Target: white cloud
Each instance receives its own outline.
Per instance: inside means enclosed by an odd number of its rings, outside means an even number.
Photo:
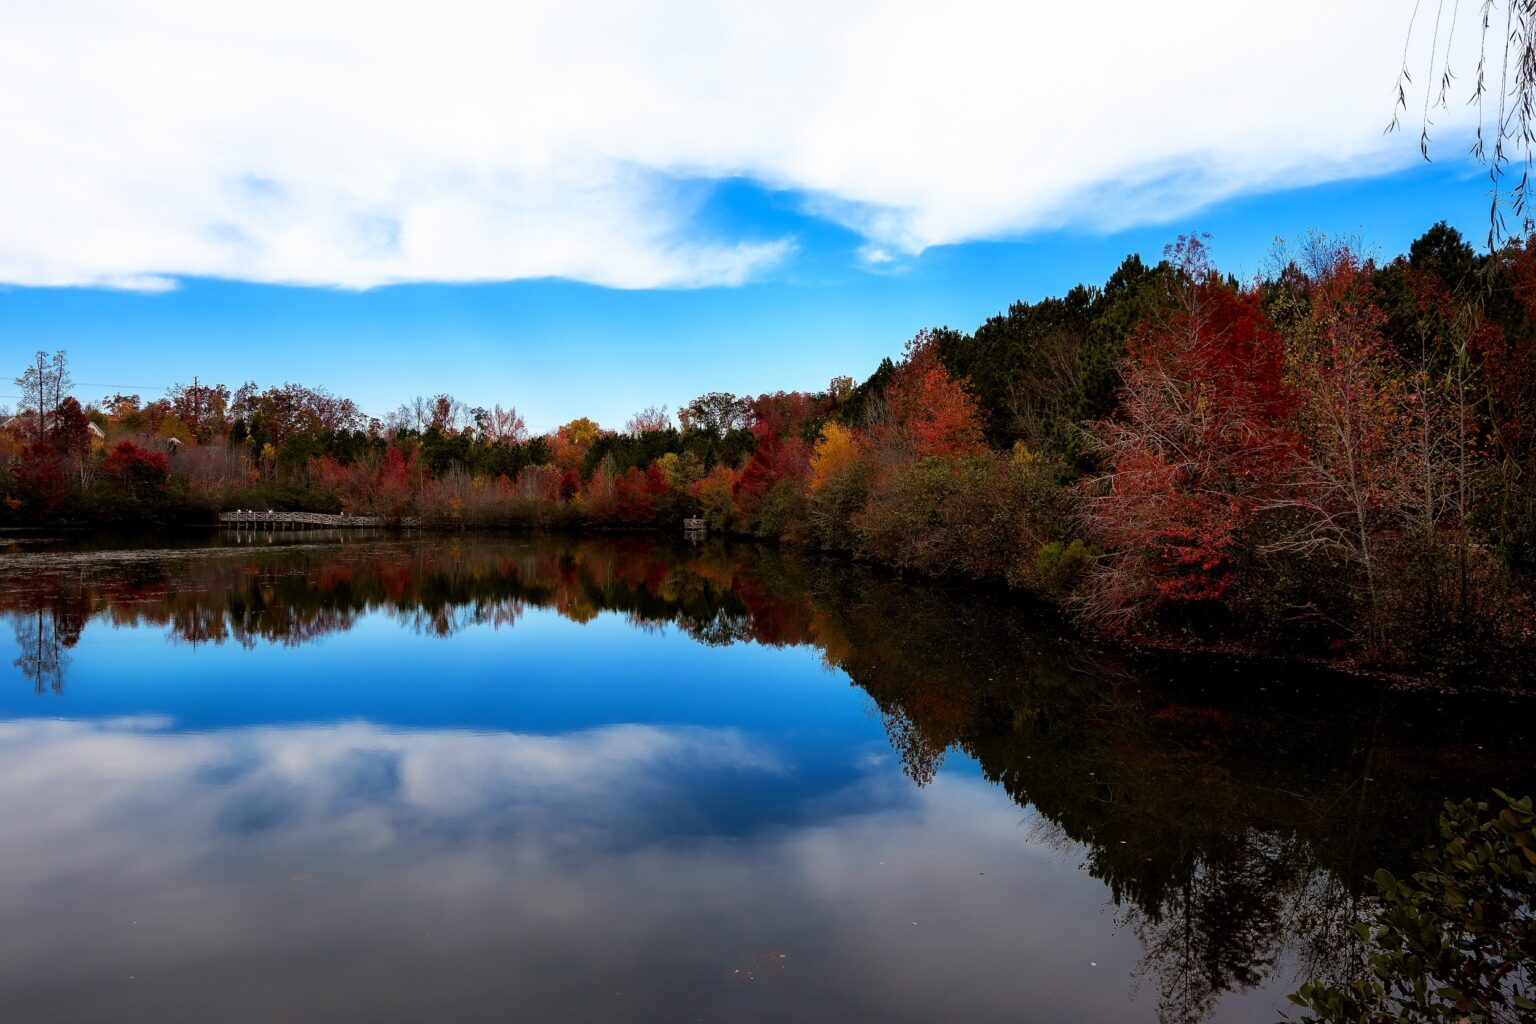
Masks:
[[[336,808],[353,801],[397,824],[400,817],[492,831],[511,820],[562,828],[641,828],[642,809],[683,778],[732,774],[782,776],[787,769],[774,753],[736,730],[623,724],[556,735],[390,729],[364,722],[286,727],[253,727],[201,733],[175,733],[168,718],[145,716],[92,722],[80,720],[0,720],[0,801],[26,794],[34,827],[28,835],[0,834],[0,851],[34,843],[53,829],[74,829],[89,821],[140,815],[170,829],[172,819],[193,830],[210,830],[241,807],[280,792],[288,818],[311,829],[336,825]],[[371,820],[366,831],[373,833],[387,827]],[[39,871],[59,868],[39,858]],[[102,851],[80,851],[91,859]]]
[[[384,4],[160,0],[156,4],[11,0],[0,31],[0,283],[157,289],[179,274],[360,288],[402,281],[470,281],[555,276],[631,288],[741,283],[787,255],[792,239],[723,237],[698,215],[709,180],[733,175],[808,194],[811,209],[860,231],[872,258],[1065,223],[1108,228],[1171,218],[1232,194],[1379,171],[1417,158],[1411,136],[1382,137],[1408,13],[1401,0],[1300,0],[1284,5],[1195,0],[1161,4],[1116,0],[1086,7],[1057,3],[805,2],[705,5],[669,0],[653,3]]]

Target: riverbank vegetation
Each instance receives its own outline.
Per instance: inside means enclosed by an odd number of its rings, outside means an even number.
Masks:
[[[26,397],[0,442],[0,514],[9,523],[208,521],[219,508],[271,508],[419,517],[443,527],[669,528],[695,515],[714,529],[840,551],[908,571],[1006,583],[1060,604],[1097,630],[1142,640],[1265,648],[1393,670],[1448,676],[1527,674],[1536,568],[1536,243],[1513,244],[1482,257],[1443,224],[1423,235],[1406,255],[1382,264],[1320,237],[1277,255],[1267,276],[1245,284],[1218,271],[1199,238],[1181,239],[1156,266],[1130,256],[1104,284],[1013,307],[971,331],[925,329],[862,383],[840,377],[818,392],[701,396],[677,410],[645,409],[617,431],[582,418],[535,437],[512,408],[467,408],[447,394],[416,400],[379,419],[323,388],[180,384],[158,401],[116,394],[85,406],[69,395],[67,359],[42,355],[16,380]]]

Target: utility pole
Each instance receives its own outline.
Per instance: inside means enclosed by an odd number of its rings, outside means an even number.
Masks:
[[[36,440],[40,444],[45,436],[45,412],[47,388],[47,368],[44,357],[44,352],[40,349],[36,355],[37,385],[37,402],[38,430]]]

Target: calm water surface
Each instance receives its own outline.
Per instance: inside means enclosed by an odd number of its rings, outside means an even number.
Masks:
[[[13,1021],[1276,1021],[1300,974],[1344,975],[1362,876],[1428,841],[1442,799],[1533,788],[1527,705],[1380,692],[1360,682],[1209,660],[1135,660],[1073,641],[1060,623],[1003,595],[949,591],[768,547],[663,541],[230,534],[97,550],[64,541],[0,541],[0,1001]]]

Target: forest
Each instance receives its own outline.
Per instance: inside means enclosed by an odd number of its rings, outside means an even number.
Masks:
[[[583,417],[535,437],[513,407],[469,408],[446,393],[414,400],[378,419],[323,387],[178,383],[160,400],[118,393],[84,405],[73,396],[67,354],[40,352],[15,380],[24,398],[0,431],[0,523],[7,526],[210,523],[218,510],[264,508],[419,517],[431,527],[676,530],[683,517],[702,517],[711,529],[840,553],[897,570],[1019,588],[1103,635],[1154,644],[1276,651],[1379,671],[1449,679],[1528,678],[1536,571],[1536,238],[1480,254],[1442,223],[1387,262],[1318,235],[1275,253],[1264,276],[1246,283],[1217,269],[1202,237],[1180,238],[1155,266],[1129,256],[1102,286],[1079,285],[1062,297],[1016,303],[972,330],[924,329],[862,382],[837,377],[822,391],[702,395],[677,409],[647,408],[614,430]]]

